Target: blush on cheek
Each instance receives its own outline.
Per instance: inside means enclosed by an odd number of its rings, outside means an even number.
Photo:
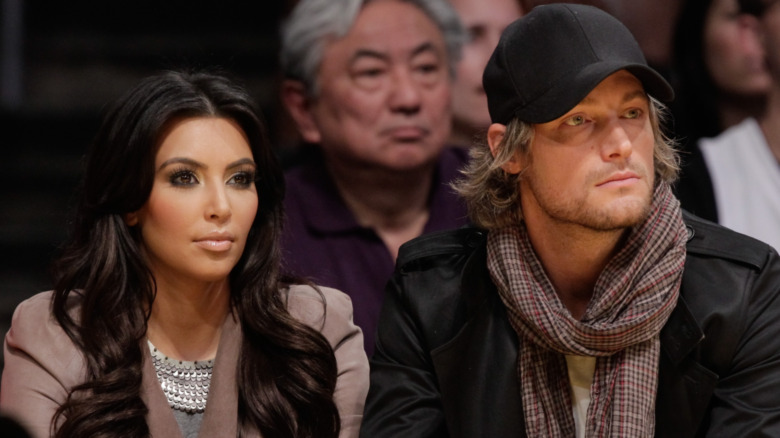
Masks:
[[[164,202],[150,203],[149,210],[149,219],[153,220],[164,226],[172,231],[181,231],[189,226],[188,225],[200,219],[200,214],[193,211],[193,202],[171,202],[171,199],[168,199]]]

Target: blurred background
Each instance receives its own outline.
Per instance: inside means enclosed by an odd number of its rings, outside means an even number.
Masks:
[[[0,258],[0,336],[6,333],[14,307],[23,299],[51,287],[47,266],[56,249],[66,236],[66,223],[80,171],[81,158],[98,126],[102,109],[144,77],[162,69],[190,66],[208,67],[219,66],[248,88],[260,105],[268,124],[271,141],[283,155],[297,140],[277,98],[277,63],[279,21],[291,10],[294,0],[197,2],[180,0],[91,2],[78,0],[60,2],[33,0],[0,0]],[[617,15],[636,34],[650,62],[665,71],[673,24],[677,11],[677,0],[596,0],[579,2],[595,4]],[[549,1],[527,1],[528,6]]]

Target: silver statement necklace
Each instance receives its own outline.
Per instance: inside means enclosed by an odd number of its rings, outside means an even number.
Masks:
[[[174,409],[190,413],[203,413],[205,410],[210,384],[213,369],[214,359],[203,361],[182,361],[169,358],[160,352],[151,342],[147,340],[157,377],[170,406]]]

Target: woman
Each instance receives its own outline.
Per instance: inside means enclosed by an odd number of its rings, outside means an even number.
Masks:
[[[682,172],[675,189],[683,208],[712,221],[718,220],[711,178],[697,143],[701,138],[712,137],[750,117],[757,117],[763,113],[771,81],[759,35],[755,18],[740,12],[738,0],[687,0],[682,7],[676,26],[674,42],[673,65],[675,91],[677,96],[671,107],[675,122],[674,135],[682,140],[683,152]]]
[[[674,107],[678,134],[684,135],[692,140],[716,135],[747,117],[760,115],[764,108],[771,81],[765,61],[764,51],[759,40],[755,19],[741,12],[737,0],[687,0],[682,7],[674,35],[673,67],[677,101]]]
[[[282,222],[283,178],[248,94],[221,76],[168,72],[145,80],[116,104],[106,117],[89,153],[72,239],[55,266],[55,290],[35,296],[18,306],[7,338],[0,407],[21,420],[34,436],[213,436],[318,437],[357,436],[368,383],[368,367],[360,330],[352,324],[350,299],[336,290],[289,284],[280,276],[278,239]]]

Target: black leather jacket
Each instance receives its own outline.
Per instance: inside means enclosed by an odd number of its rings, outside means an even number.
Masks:
[[[473,227],[424,236],[402,246],[395,273],[388,286],[377,335],[376,351],[371,361],[371,383],[360,436],[367,438],[396,437],[525,437],[517,368],[518,339],[507,318],[506,311],[486,269],[486,233]],[[767,245],[685,213],[689,236],[680,300],[661,333],[661,351],[656,409],[656,437],[780,437],[780,261],[776,252]]]

